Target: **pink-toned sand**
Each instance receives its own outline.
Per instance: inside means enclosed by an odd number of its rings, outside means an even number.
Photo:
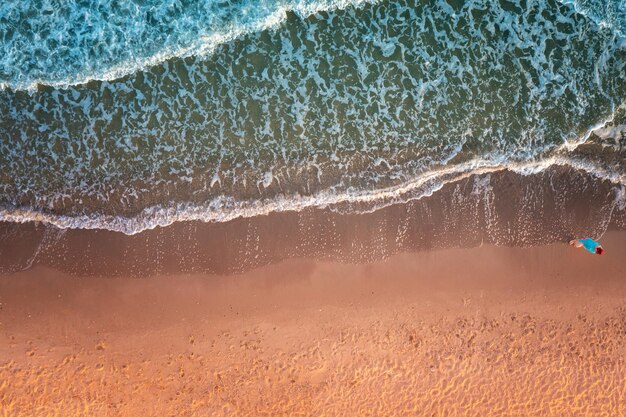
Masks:
[[[234,276],[168,276],[136,279],[76,278],[42,267],[0,278],[0,416],[393,416],[626,416],[626,233],[608,233],[603,240],[607,253],[597,257],[563,244],[523,249],[487,247],[401,254],[372,264],[350,265],[295,259]]]

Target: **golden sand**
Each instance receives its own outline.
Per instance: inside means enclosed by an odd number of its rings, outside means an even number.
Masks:
[[[623,263],[615,249],[626,240],[615,234],[604,247],[612,249],[602,261],[563,245],[529,249],[485,248],[400,255],[374,264],[347,265],[301,260],[288,261],[239,276],[160,277],[148,279],[79,279],[41,268],[2,279],[0,290],[0,416],[490,416],[625,416],[626,410],[626,286]]]

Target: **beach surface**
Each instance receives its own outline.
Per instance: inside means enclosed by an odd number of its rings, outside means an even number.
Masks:
[[[41,266],[0,277],[0,416],[220,416],[418,415],[423,416],[626,416],[626,263],[626,232],[605,233],[602,242],[608,252],[597,257],[562,243],[522,248],[488,246],[400,253],[383,260],[352,264],[310,259],[289,259],[234,275],[178,274],[138,278],[82,277]]]
[[[0,417],[149,416],[477,416],[589,416],[626,417],[626,28],[626,0],[538,0],[534,2],[431,0],[56,1],[21,0],[0,5],[0,247]],[[600,257],[568,246],[568,240],[584,237],[599,239],[607,251]]]

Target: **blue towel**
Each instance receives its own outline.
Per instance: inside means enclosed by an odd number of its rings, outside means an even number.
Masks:
[[[594,254],[596,253],[596,248],[601,246],[599,243],[594,240],[590,238],[586,238],[584,239],[579,239],[578,241],[583,244],[584,248],[590,252]]]

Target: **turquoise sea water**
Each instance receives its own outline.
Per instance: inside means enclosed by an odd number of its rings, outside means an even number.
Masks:
[[[216,221],[311,206],[336,206],[338,210],[367,210],[433,193],[444,184],[468,175],[508,168],[523,172],[536,172],[554,164],[568,164],[614,181],[617,195],[623,195],[624,179],[623,165],[604,166],[601,156],[572,158],[572,150],[596,134],[604,138],[606,146],[619,146],[619,128],[610,124],[626,100],[626,3],[622,1],[411,0],[366,2],[336,1],[197,1],[69,2],[13,0],[0,4],[0,218],[7,221],[43,220],[64,227],[103,228],[131,233],[185,219]]]

